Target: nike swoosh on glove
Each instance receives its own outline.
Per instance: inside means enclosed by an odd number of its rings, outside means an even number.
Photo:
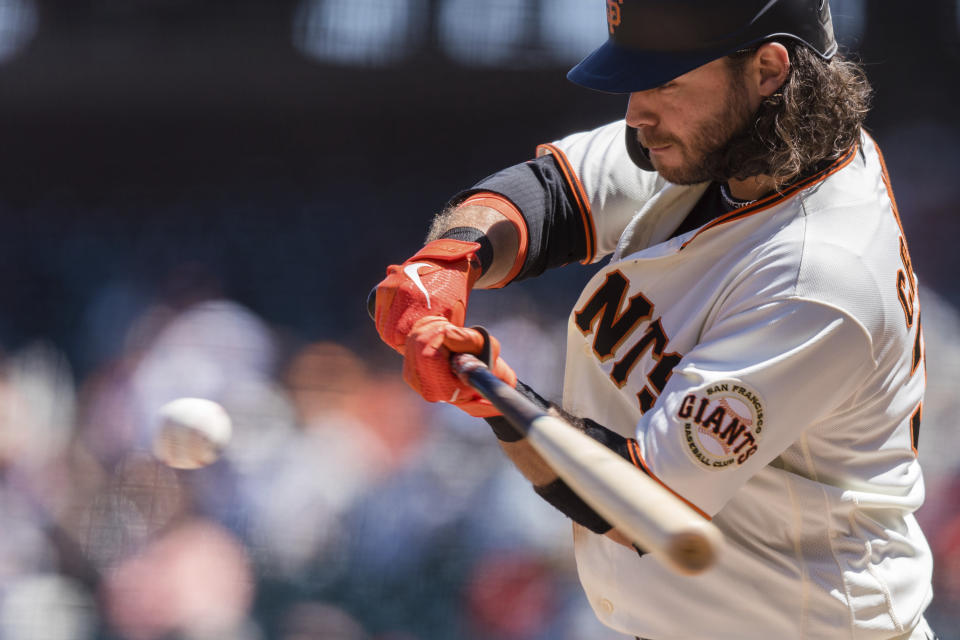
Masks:
[[[428,402],[447,402],[476,417],[488,417],[500,415],[499,411],[476,391],[459,380],[450,370],[450,357],[452,353],[485,354],[489,348],[490,359],[488,366],[497,377],[513,387],[517,386],[517,376],[510,366],[499,356],[500,344],[495,338],[475,329],[458,326],[439,316],[425,316],[414,324],[406,340],[403,379]]]
[[[388,266],[386,278],[377,285],[374,317],[378,332],[383,342],[403,354],[407,337],[415,323],[424,316],[442,316],[455,325],[463,326],[470,291],[482,272],[476,253],[480,247],[479,243],[447,239],[431,241],[403,264]]]

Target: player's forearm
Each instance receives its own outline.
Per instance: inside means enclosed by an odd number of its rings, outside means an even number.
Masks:
[[[447,237],[459,240],[480,242],[482,246],[478,256],[484,265],[484,274],[477,285],[483,288],[498,288],[517,280],[538,276],[546,270],[589,258],[593,242],[592,231],[587,228],[581,202],[573,192],[565,174],[550,155],[509,167],[485,179],[451,198],[452,207],[437,216],[427,240]]]
[[[520,248],[520,234],[515,223],[498,211],[488,206],[467,204],[446,210],[435,218],[428,235],[427,242],[447,236],[454,229],[474,229],[482,235],[482,240],[488,243],[492,254],[483,274],[474,286],[478,288],[485,288],[503,281],[508,275],[518,259]]]
[[[500,441],[501,448],[510,460],[527,480],[536,487],[545,486],[558,479],[557,473],[543,459],[525,439],[514,442],[506,442]]]
[[[533,486],[538,495],[578,524],[598,533],[602,532],[612,540],[631,549],[635,548],[627,537],[615,529],[610,528],[609,524],[569,489],[556,472],[525,438],[517,438],[502,419],[487,419],[498,437],[502,450],[520,472]],[[550,404],[525,384],[519,383],[518,390],[553,415],[562,418],[622,456],[630,457],[626,450],[631,442],[592,421],[578,419]]]
[[[514,442],[500,442],[502,450],[521,473],[534,487],[546,487],[559,480],[559,476],[543,459],[525,439]],[[604,534],[612,540],[630,548],[634,548],[628,538],[615,529],[610,529]]]

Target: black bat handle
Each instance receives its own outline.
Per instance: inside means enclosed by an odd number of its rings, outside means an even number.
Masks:
[[[515,389],[494,375],[481,360],[470,354],[453,354],[451,358],[451,370],[462,381],[474,389],[493,404],[520,435],[526,436],[531,423],[538,418],[547,415],[542,409]]]

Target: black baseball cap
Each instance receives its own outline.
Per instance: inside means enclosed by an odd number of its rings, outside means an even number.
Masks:
[[[837,50],[828,0],[606,0],[609,37],[607,42],[587,56],[566,75],[571,81],[588,88],[610,93],[627,93],[654,88],[711,61],[772,39],[792,39],[803,43],[825,59],[831,58]]]

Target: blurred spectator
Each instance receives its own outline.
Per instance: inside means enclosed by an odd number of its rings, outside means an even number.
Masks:
[[[280,624],[280,634],[277,640],[361,640],[370,640],[370,636],[356,619],[339,607],[321,602],[300,602],[292,605],[286,610]]]
[[[171,316],[146,345],[131,375],[130,390],[138,403],[135,408],[139,435],[138,445],[149,445],[157,410],[167,401],[183,396],[200,397],[224,403],[234,389],[240,388],[247,392],[251,386],[271,386],[276,357],[274,341],[269,327],[257,316],[242,306],[227,300],[207,300],[194,304]],[[144,317],[148,320],[152,317],[149,311]]]
[[[533,554],[507,553],[492,554],[479,558],[473,573],[468,580],[466,595],[466,605],[475,635],[492,640],[520,640],[542,637],[556,614],[558,607],[555,579],[549,568]]]
[[[109,622],[123,637],[132,640],[155,640],[176,633],[188,638],[233,639],[241,635],[253,598],[254,582],[247,556],[241,544],[224,529],[211,522],[195,519],[181,522],[148,545],[143,551],[128,558],[109,571],[102,593]]]
[[[346,346],[332,342],[322,342],[306,346],[292,360],[286,371],[285,380],[305,430],[324,427],[326,421],[342,419],[358,422],[357,426],[375,441],[370,444],[381,449],[379,453],[368,453],[379,457],[377,464],[384,473],[399,465],[415,450],[424,431],[424,416],[422,403],[395,374],[370,371],[359,355]]]
[[[8,356],[2,363],[2,381],[0,385],[0,466],[13,466],[26,472],[41,469],[63,454],[72,435],[75,403],[72,373],[64,355],[49,344],[34,343]]]
[[[401,383],[371,378],[359,358],[346,347],[331,343],[320,343],[306,346],[292,358],[285,377],[299,421],[299,431],[292,432],[259,467],[247,469],[244,485],[251,512],[251,537],[259,559],[269,571],[292,578],[303,578],[304,572],[316,570],[315,563],[326,555],[336,553],[334,546],[351,533],[344,528],[343,517],[356,498],[366,492],[372,484],[383,481],[416,447],[422,427],[419,409]]]
[[[73,530],[82,542],[86,557],[102,573],[141,551],[175,521],[184,517],[193,510],[193,501],[180,475],[143,452],[132,452],[114,468],[106,480],[89,499],[79,516],[71,522]]]
[[[61,575],[47,573],[27,575],[7,586],[0,610],[0,636],[6,640],[92,640],[99,624],[97,611],[92,595],[80,584]]]

